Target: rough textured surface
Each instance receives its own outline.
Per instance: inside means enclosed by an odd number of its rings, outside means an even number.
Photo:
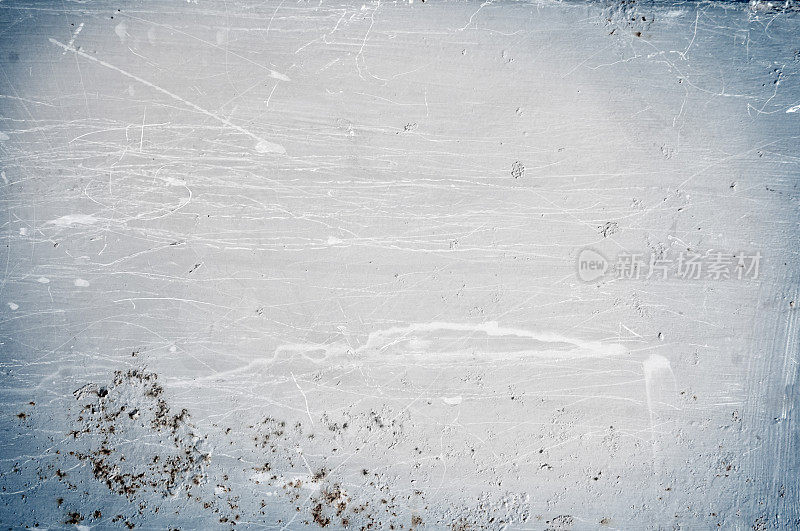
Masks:
[[[0,522],[8,527],[281,528],[687,528],[790,529],[800,526],[798,471],[798,234],[800,103],[800,15],[795,2],[382,2],[197,2],[1,2],[0,7],[0,237],[4,243],[0,303]],[[740,265],[728,275],[692,279],[669,275],[579,277],[575,262],[637,252],[658,261],[697,252],[709,261],[716,251],[737,260],[760,252],[759,274]]]

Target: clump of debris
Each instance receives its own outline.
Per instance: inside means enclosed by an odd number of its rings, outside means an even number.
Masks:
[[[74,396],[81,406],[75,421],[75,429],[70,432],[74,448],[69,454],[90,465],[94,477],[105,484],[111,491],[131,499],[140,492],[155,493],[163,497],[177,496],[179,492],[203,481],[204,467],[210,458],[203,448],[205,439],[195,435],[186,409],[174,413],[164,397],[164,389],[159,383],[157,374],[139,369],[131,369],[126,371],[115,371],[113,381],[106,387],[91,383],[75,391]]]
[[[796,0],[750,0],[749,5],[751,10],[756,13],[771,13],[794,12],[800,11],[800,1]]]

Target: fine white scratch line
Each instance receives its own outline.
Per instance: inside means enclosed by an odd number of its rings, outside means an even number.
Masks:
[[[141,129],[140,142],[140,146],[139,148],[140,154],[143,150],[143,141],[145,124],[146,116],[146,108],[145,106],[143,113],[142,125]]]
[[[292,371],[291,375],[294,382],[304,399],[305,403],[306,410],[309,420],[313,429],[314,426],[314,422],[310,411],[308,402],[307,397],[305,393],[300,386],[293,372]]]
[[[73,47],[75,40],[82,30],[84,26],[84,22],[81,22],[74,32],[70,40],[67,45],[69,48]],[[62,54],[62,56],[66,54],[68,50],[66,48]]]
[[[260,153],[270,153],[285,154],[285,148],[282,146],[264,139],[248,130],[231,122],[225,118],[203,108],[161,87],[111,64],[58,41],[49,37],[49,41],[65,50],[73,52],[77,55],[106,67],[164,94],[175,100],[180,102],[189,107],[218,121],[231,128],[256,140],[257,142],[255,149]]]

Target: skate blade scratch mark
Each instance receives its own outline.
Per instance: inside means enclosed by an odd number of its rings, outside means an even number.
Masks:
[[[70,40],[66,46],[69,47],[63,50],[65,51],[61,54],[64,55],[69,51],[70,51],[69,48],[74,48],[74,43],[77,37],[80,33],[84,27],[84,23],[82,22],[81,22],[74,32]]]
[[[195,386],[201,383],[244,373],[254,373],[257,368],[269,366],[279,359],[299,359],[316,364],[322,364],[349,354],[362,355],[376,359],[388,350],[394,351],[400,355],[422,355],[435,358],[472,358],[475,354],[488,356],[495,360],[516,360],[524,357],[551,359],[607,358],[624,356],[629,351],[622,344],[597,341],[589,341],[550,332],[544,332],[499,326],[495,320],[478,324],[444,322],[416,323],[401,327],[393,327],[371,332],[363,344],[355,348],[348,342],[316,343],[291,343],[279,345],[270,356],[256,359],[242,366],[186,381],[179,381],[171,384],[179,386]],[[533,341],[530,347],[512,351],[495,350],[491,349],[479,352],[471,348],[433,351],[431,347],[444,345],[453,340],[475,341],[475,332],[489,338],[519,338]],[[462,332],[461,336],[443,340],[435,333],[444,331]]]
[[[518,357],[523,355],[541,357],[577,358],[584,357],[607,357],[624,355],[627,351],[622,345],[592,341],[588,341],[551,332],[536,331],[499,326],[497,322],[492,321],[477,324],[440,322],[417,323],[402,327],[396,327],[377,331],[370,334],[365,345],[358,350],[367,349],[382,351],[398,343],[410,343],[412,349],[417,345],[423,352],[434,343],[446,347],[446,342],[438,334],[442,332],[454,332],[463,334],[451,338],[457,341],[466,339],[468,348],[470,340],[477,339],[471,335],[477,333],[479,337],[510,340],[514,338],[531,341],[530,347],[515,351],[497,351],[490,349],[483,353],[511,357]],[[464,354],[469,352],[470,348],[451,351],[437,349],[436,354]],[[565,351],[562,347],[569,347]]]
[[[50,42],[66,51],[70,51],[81,57],[90,60],[119,73],[155,90],[162,93],[194,110],[212,118],[234,130],[252,138],[257,141],[256,150],[261,153],[272,153],[285,154],[285,148],[278,144],[266,140],[246,129],[229,121],[225,118],[215,113],[205,109],[159,86],[103,60],[94,57],[73,47],[62,43],[52,38],[48,38]]]

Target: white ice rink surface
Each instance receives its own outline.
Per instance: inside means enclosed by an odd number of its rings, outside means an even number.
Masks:
[[[798,340],[800,192],[800,14],[793,3],[651,2],[368,2],[207,0],[119,3],[100,1],[21,2],[0,2],[0,434],[0,522],[4,527],[191,529],[241,528],[466,529],[792,529],[800,526]],[[575,265],[586,247],[600,259],[633,254],[671,260],[689,253],[760,257],[759,269],[690,279],[674,274],[605,275],[585,283]]]

